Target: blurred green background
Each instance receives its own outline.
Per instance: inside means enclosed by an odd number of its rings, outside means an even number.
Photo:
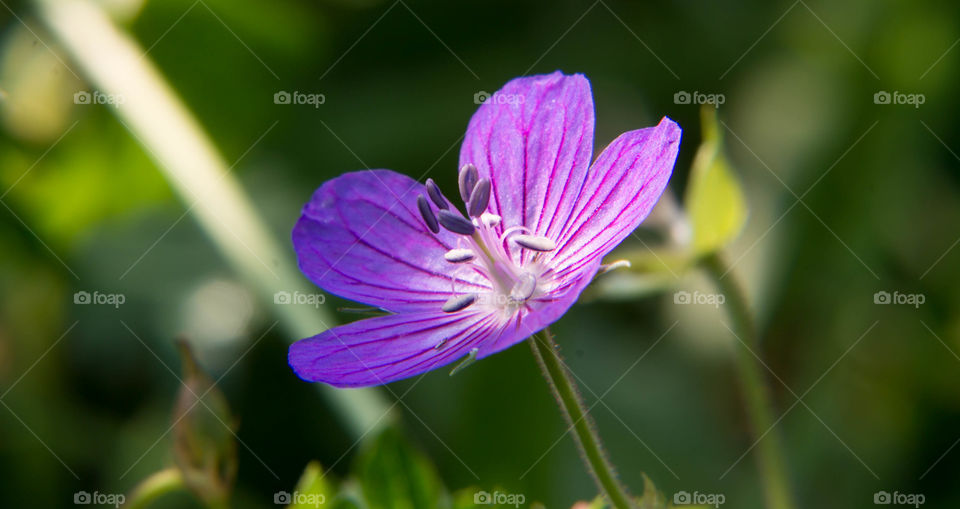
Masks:
[[[960,298],[960,192],[958,115],[960,4],[945,1],[757,2],[501,2],[241,0],[101,1],[144,50],[209,134],[242,186],[293,264],[289,233],[303,204],[324,180],[362,167],[389,168],[454,189],[459,143],[480,91],[493,92],[512,77],[560,70],[587,74],[595,94],[598,149],[623,131],[654,124],[665,114],[686,129],[670,193],[680,199],[700,136],[699,109],[673,100],[678,91],[725,95],[718,112],[730,160],[743,184],[750,212],[746,228],[726,254],[751,295],[758,318],[788,469],[800,507],[871,507],[876,491],[925,494],[926,507],[959,507],[956,478],[960,467]],[[230,269],[143,147],[107,105],[74,104],[75,92],[96,89],[37,17],[32,3],[4,1],[0,16],[0,403],[0,507],[72,507],[76,491],[125,493],[148,474],[171,464],[171,412],[179,386],[175,336],[186,336],[225,395],[240,425],[235,507],[273,507],[273,493],[293,487],[307,462],[315,459],[345,477],[356,454],[354,439],[315,388],[296,379],[285,363],[289,335],[274,327],[276,311]],[[724,314],[708,305],[675,305],[675,290],[711,292],[705,278],[694,273],[670,275],[671,289],[627,299],[594,298],[577,306],[553,328],[589,404],[604,396],[592,413],[623,479],[639,492],[643,471],[668,495],[683,490],[725,494],[727,507],[761,508],[762,500],[751,437],[731,358],[736,343]],[[527,346],[519,345],[450,377],[445,369],[391,386],[406,437],[435,463],[445,485],[525,494],[553,509],[597,494]],[[274,104],[277,91],[324,94],[320,106]],[[120,306],[74,304],[77,291],[124,295]],[[924,95],[923,105],[876,104],[879,91]],[[923,305],[874,304],[878,292],[924,295]],[[171,495],[156,507],[200,507],[189,495]],[[332,313],[350,304],[329,295],[324,308]]]

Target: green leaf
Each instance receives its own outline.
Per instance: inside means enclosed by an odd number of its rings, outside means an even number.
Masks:
[[[670,506],[667,505],[664,495],[658,491],[653,483],[646,474],[642,474],[644,483],[644,488],[643,495],[638,500],[638,504],[639,509],[665,509]]]
[[[744,196],[740,185],[722,149],[722,138],[716,115],[716,108],[705,106],[701,111],[703,130],[703,140],[694,159],[685,199],[685,204],[690,221],[693,234],[692,249],[697,256],[717,250],[736,238],[745,223],[747,213]]]
[[[296,497],[292,499],[292,504],[288,506],[292,509],[315,509],[317,505],[321,505],[332,500],[337,493],[330,479],[324,474],[322,466],[317,461],[312,461],[306,467],[295,489],[295,493]]]
[[[387,428],[365,448],[358,458],[354,470],[354,476],[359,480],[364,499],[370,509],[405,509],[449,507],[448,497],[432,464],[421,454],[406,443],[398,431],[393,428]]]

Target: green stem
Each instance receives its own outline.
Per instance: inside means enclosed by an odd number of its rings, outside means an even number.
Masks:
[[[146,507],[153,501],[164,494],[173,491],[184,488],[183,478],[178,469],[174,468],[168,468],[153,474],[144,480],[134,488],[124,506],[124,509],[141,509]]]
[[[782,458],[781,438],[774,428],[773,409],[769,390],[759,362],[752,352],[758,351],[759,338],[745,294],[720,255],[711,253],[702,260],[702,265],[713,279],[718,289],[725,297],[726,308],[735,334],[744,342],[736,350],[736,364],[753,433],[757,440],[758,461],[765,489],[766,506],[771,509],[792,509],[794,505]]]
[[[583,458],[596,482],[600,490],[616,509],[628,509],[632,507],[631,499],[625,487],[621,485],[616,476],[615,471],[604,451],[599,437],[580,394],[569,372],[561,358],[549,328],[528,338],[534,354],[551,390],[559,404],[566,420],[575,432],[576,442]]]

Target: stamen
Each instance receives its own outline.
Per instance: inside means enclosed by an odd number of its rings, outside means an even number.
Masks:
[[[601,265],[596,275],[598,276],[617,269],[622,268],[630,268],[631,264],[629,260],[618,260],[611,263]]]
[[[468,214],[472,217],[479,217],[487,207],[489,202],[491,183],[489,179],[483,178],[478,181],[471,192],[468,204]]]
[[[510,293],[510,299],[516,302],[523,302],[527,300],[532,296],[536,289],[537,278],[532,273],[526,273],[522,275],[520,280],[516,282]]]
[[[461,196],[464,202],[469,202],[470,194],[479,179],[477,168],[472,164],[466,164],[460,170],[458,182]]]
[[[426,181],[426,187],[427,193],[431,200],[441,209],[448,209],[449,205],[436,184],[432,179],[428,178]]]
[[[490,206],[492,183],[490,178],[480,178],[478,168],[472,164],[466,164],[460,169],[458,180],[460,194],[464,201],[466,214],[445,197],[433,179],[426,179],[424,192],[417,196],[417,206],[427,227],[436,234],[442,228],[459,235],[455,247],[444,253],[444,260],[454,265],[448,268],[452,274],[449,298],[440,306],[444,313],[455,313],[477,304],[485,309],[489,306],[505,313],[514,313],[537,295],[539,288],[548,288],[554,280],[554,269],[541,253],[557,250],[557,243],[549,237],[538,235],[527,226],[504,224],[502,216],[486,211]],[[457,290],[456,273],[467,271],[467,277],[479,276],[489,281],[490,289],[478,293],[461,293]],[[475,361],[478,350],[473,348],[451,375]],[[443,349],[450,339],[440,336],[433,338],[435,350]],[[517,259],[518,250],[514,246],[536,252],[524,254]],[[614,268],[622,265],[616,264],[611,267],[604,266],[601,270]]]
[[[475,228],[471,221],[455,213],[445,210],[440,210],[438,215],[440,224],[446,229],[454,233],[465,235],[473,235]]]
[[[457,295],[451,296],[441,307],[442,311],[449,313],[455,312],[466,308],[474,303],[477,298],[477,294],[472,294]]]
[[[545,252],[556,250],[556,245],[554,241],[546,237],[531,235],[521,234],[513,237],[512,240],[521,247],[536,251]]]
[[[450,371],[450,377],[461,371],[475,362],[479,349],[477,348],[472,348],[466,357],[455,367]]]
[[[417,206],[427,226],[434,234],[439,233],[439,228],[438,219],[431,209],[426,199],[422,194],[417,197]]]
[[[462,263],[470,261],[475,258],[475,254],[472,250],[466,249],[453,249],[445,253],[444,257],[448,262],[455,263]]]
[[[489,228],[493,228],[500,224],[502,220],[501,216],[487,212],[484,212],[480,218],[482,224]]]
[[[515,232],[519,231],[523,231],[530,232],[530,229],[522,225],[518,225],[509,228],[504,231],[502,235],[503,238],[509,237],[511,235]]]

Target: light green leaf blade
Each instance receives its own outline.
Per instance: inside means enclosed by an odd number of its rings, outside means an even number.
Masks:
[[[724,246],[737,237],[744,225],[747,215],[745,200],[741,186],[723,151],[720,131],[715,108],[705,106],[701,111],[703,130],[703,141],[694,159],[685,199],[685,204],[693,233],[692,248],[695,255],[702,255],[716,250]]]
[[[294,496],[290,498],[292,503],[287,507],[294,509],[302,509],[315,508],[332,500],[336,496],[336,491],[331,480],[325,475],[322,467],[319,462],[312,461],[306,467],[295,489]]]

